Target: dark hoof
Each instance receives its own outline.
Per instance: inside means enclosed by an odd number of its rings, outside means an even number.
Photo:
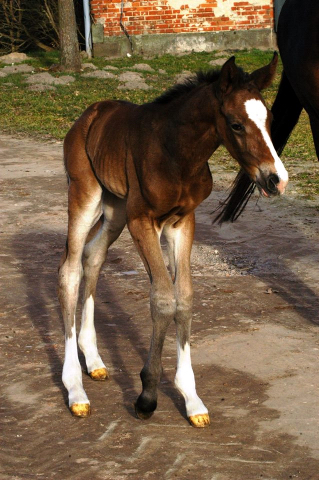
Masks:
[[[146,420],[150,418],[153,414],[157,406],[157,402],[155,401],[148,402],[146,401],[140,396],[137,400],[134,406],[135,406],[135,411],[137,418],[144,420]]]
[[[135,413],[138,419],[144,420],[148,420],[153,415],[154,411],[148,412],[144,412],[138,409],[137,405],[135,403]]]

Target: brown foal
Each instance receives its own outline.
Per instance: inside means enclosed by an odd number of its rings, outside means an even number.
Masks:
[[[177,367],[175,384],[185,399],[187,417],[194,427],[203,427],[209,424],[208,410],[197,395],[190,354],[190,335],[193,292],[190,269],[190,256],[194,234],[195,208],[211,193],[212,181],[208,160],[220,144],[224,145],[258,187],[263,195],[268,196],[283,193],[288,180],[287,172],[277,155],[270,139],[271,116],[259,92],[271,83],[278,59],[276,53],[270,64],[248,75],[237,67],[232,56],[218,72],[201,73],[194,79],[174,87],[150,103],[139,105],[121,101],[101,101],[90,106],[75,123],[65,138],[64,156],[69,185],[68,208],[69,218],[66,248],[59,270],[59,295],[65,327],[65,360],[63,370],[63,381],[69,395],[69,407],[75,416],[89,416],[90,403],[82,385],[82,376],[77,349],[75,314],[80,282],[84,279],[84,301],[78,344],[85,357],[88,373],[95,381],[108,378],[108,372],[98,352],[94,324],[94,302],[97,280],[109,247],[119,236],[126,223],[150,278],[150,303],[153,331],[149,353],[141,373],[142,391],[135,404],[136,413],[139,418],[148,419],[157,407],[157,388],[162,371],[161,355],[166,332],[170,323],[175,320],[177,336]],[[166,237],[169,251],[169,272],[164,262],[160,242],[162,233]]]

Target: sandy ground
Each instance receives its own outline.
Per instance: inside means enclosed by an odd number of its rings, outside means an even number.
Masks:
[[[92,404],[92,416],[86,420],[72,417],[66,405],[66,392],[60,379],[64,352],[63,331],[56,294],[57,268],[65,240],[66,224],[66,183],[62,163],[62,146],[60,142],[41,143],[34,140],[0,135],[1,173],[1,280],[0,305],[1,381],[0,422],[0,479],[81,479],[85,480],[160,479],[240,480],[319,479],[319,450],[318,301],[319,213],[288,191],[285,197],[271,201],[251,202],[244,216],[234,225],[219,227],[212,225],[212,211],[225,195],[224,185],[230,181],[226,174],[215,171],[216,187],[211,197],[198,208],[196,240],[193,253],[193,273],[195,293],[192,352],[198,392],[209,409],[212,422],[208,429],[194,429],[187,423],[183,402],[173,385],[176,360],[174,326],[169,331],[163,355],[164,373],[160,387],[158,410],[149,421],[143,422],[135,418],[132,405],[140,391],[139,372],[146,357],[151,329],[148,306],[148,280],[126,230],[112,249],[99,281],[96,315],[100,352],[112,376],[108,382],[94,382],[84,373],[84,384]]]

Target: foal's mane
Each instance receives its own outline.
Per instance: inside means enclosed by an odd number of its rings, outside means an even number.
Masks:
[[[212,69],[207,71],[200,71],[186,79],[182,83],[178,83],[170,88],[160,96],[154,99],[152,103],[161,104],[166,104],[188,93],[193,90],[197,87],[201,85],[209,85],[215,82],[219,78],[221,70]],[[238,67],[239,74],[237,80],[238,83],[241,84],[245,83],[248,79],[249,75],[242,70],[242,69]]]

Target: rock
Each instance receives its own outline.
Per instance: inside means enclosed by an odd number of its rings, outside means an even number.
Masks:
[[[97,70],[97,68],[94,64],[90,63],[83,63],[81,67],[83,69],[88,69]]]
[[[82,77],[89,78],[95,78],[106,79],[115,78],[117,77],[113,74],[109,72],[101,70],[95,70],[95,71],[82,74]]]
[[[106,66],[102,68],[105,70],[111,70],[116,71],[114,70],[119,70],[118,67],[117,67],[110,65],[106,65]]]
[[[0,70],[0,76],[5,76],[9,74],[20,73],[30,73],[34,71],[34,69],[32,66],[25,64],[20,64],[22,65],[18,65],[6,66],[1,69]]]
[[[142,75],[136,72],[124,72],[120,74],[118,78],[121,82],[129,82],[134,80],[135,81],[144,81],[144,79]]]
[[[209,65],[214,66],[222,66],[227,60],[227,58],[216,58],[218,59],[211,60],[209,63]]]
[[[118,89],[131,90],[137,90],[135,89],[144,90],[150,90],[148,89],[152,88],[143,81],[133,81],[131,82],[127,82],[124,84],[119,86]]]
[[[129,70],[139,70],[151,72],[154,72],[154,70],[150,65],[142,63],[143,64],[136,64],[131,67],[129,67]]]
[[[21,53],[16,52],[1,56],[0,59],[1,62],[6,64],[19,63],[20,63],[29,59],[31,57],[28,57],[25,53]]]
[[[45,73],[40,73],[29,76],[26,80],[27,83],[32,84],[58,85],[65,85],[71,83],[75,81],[75,77],[68,75],[61,76],[59,77],[55,77],[47,72],[43,72]]]
[[[37,83],[44,84],[53,84],[55,81],[55,77],[54,77],[50,74],[47,72],[43,72],[45,73],[38,73],[30,76],[26,78],[26,83],[33,84]]]
[[[175,76],[175,82],[178,83],[184,83],[186,79],[187,80],[191,78],[195,78],[195,76],[193,72],[188,71],[184,71],[179,74]]]
[[[119,81],[124,83],[124,85],[121,85],[117,88],[122,89],[134,90],[133,89],[147,90],[151,88],[149,85],[147,85],[142,75],[136,72],[129,72],[127,71],[118,76],[119,80]]]
[[[54,84],[57,85],[66,85],[74,82],[75,80],[75,78],[73,76],[69,75],[64,75],[57,78],[55,78],[55,80]]]

